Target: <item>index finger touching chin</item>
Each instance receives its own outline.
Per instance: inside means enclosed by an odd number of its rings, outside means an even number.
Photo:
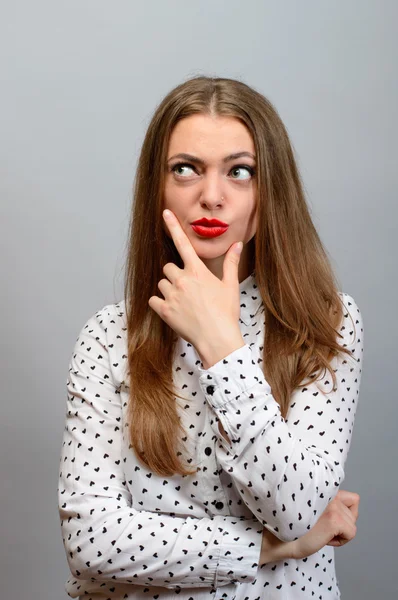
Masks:
[[[188,237],[181,226],[176,216],[172,214],[170,218],[166,217],[166,210],[163,213],[166,223],[178,252],[183,260],[185,266],[197,264],[197,262],[201,262],[194,249]]]

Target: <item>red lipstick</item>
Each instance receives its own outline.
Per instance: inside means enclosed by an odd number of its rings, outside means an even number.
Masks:
[[[196,233],[202,237],[206,237],[210,238],[217,237],[221,235],[227,231],[229,225],[217,219],[213,219],[201,218],[191,223],[192,228]]]

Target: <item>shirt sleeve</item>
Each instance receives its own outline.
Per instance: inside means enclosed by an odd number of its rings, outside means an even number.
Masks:
[[[123,466],[122,453],[122,411],[120,394],[112,379],[106,340],[106,331],[100,311],[86,323],[78,337],[70,363],[67,384],[67,405],[59,472],[58,503],[63,541],[70,570],[77,579],[110,580],[125,583],[172,588],[185,587],[215,587],[237,582],[251,582],[256,578],[263,530],[257,519],[247,519],[218,515],[212,518],[194,518],[134,509]]]
[[[246,344],[207,369],[200,368],[201,374],[199,378],[202,391],[215,414],[211,427],[218,438],[216,454],[223,469],[230,474],[242,499],[261,524],[283,541],[292,541],[304,535],[317,521],[330,501],[335,497],[344,478],[344,467],[351,441],[362,370],[363,338],[363,323],[360,310],[351,296],[343,293],[344,315],[340,332],[344,339],[338,342],[351,350],[351,356],[343,354],[333,360],[332,365],[337,381],[336,390],[332,391],[332,380],[328,372],[320,381],[314,381],[293,393],[287,418],[282,418],[279,405],[276,401],[259,365],[253,358],[251,348]],[[218,421],[220,421],[230,440],[230,445],[219,432]]]

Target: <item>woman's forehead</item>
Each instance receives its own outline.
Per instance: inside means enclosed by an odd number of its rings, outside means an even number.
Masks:
[[[238,119],[233,117],[204,115],[200,114],[187,117],[179,121],[173,129],[170,138],[168,150],[168,158],[176,154],[183,153],[194,155],[200,158],[209,155],[223,159],[228,155],[245,152],[255,155],[254,141],[246,126]]]

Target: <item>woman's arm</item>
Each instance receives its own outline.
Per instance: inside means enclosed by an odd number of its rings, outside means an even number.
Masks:
[[[173,588],[222,586],[237,581],[251,582],[256,577],[263,529],[256,519],[241,519],[229,516],[216,516],[212,518],[183,517],[132,508],[132,498],[127,485],[122,458],[122,416],[121,397],[113,382],[109,361],[104,313],[99,312],[86,323],[77,340],[71,360],[67,385],[66,418],[60,463],[58,493],[59,513],[65,550],[71,572],[78,579],[110,580],[123,583]]]
[[[356,524],[360,499],[359,494],[340,489],[336,496],[328,505],[315,525],[303,536],[292,542],[283,542],[266,529],[264,529],[260,558],[260,564],[292,558],[301,559],[308,557],[327,545],[339,547],[346,544],[354,538],[357,531]]]
[[[351,440],[361,375],[363,344],[363,326],[361,314],[354,300],[345,293],[343,299],[347,308],[341,330],[345,342],[353,356],[335,359],[332,364],[337,376],[337,390],[330,392],[332,381],[328,375],[319,382],[312,383],[294,393],[287,418],[283,420],[280,410],[260,367],[254,360],[248,344],[238,349],[202,373],[199,379],[202,390],[215,415],[212,424],[213,431],[218,436],[217,459],[223,468],[231,477],[244,502],[261,523],[281,540],[286,542],[301,538],[314,525],[329,503],[335,496],[344,478],[344,466]],[[226,441],[219,429],[219,420],[231,443]],[[355,333],[350,316],[351,314],[355,325]]]
[[[259,563],[261,565],[268,563],[273,563],[285,559],[293,558],[295,551],[295,545],[298,541],[298,540],[286,542],[282,541],[275,535],[265,528],[264,527],[263,532]]]

